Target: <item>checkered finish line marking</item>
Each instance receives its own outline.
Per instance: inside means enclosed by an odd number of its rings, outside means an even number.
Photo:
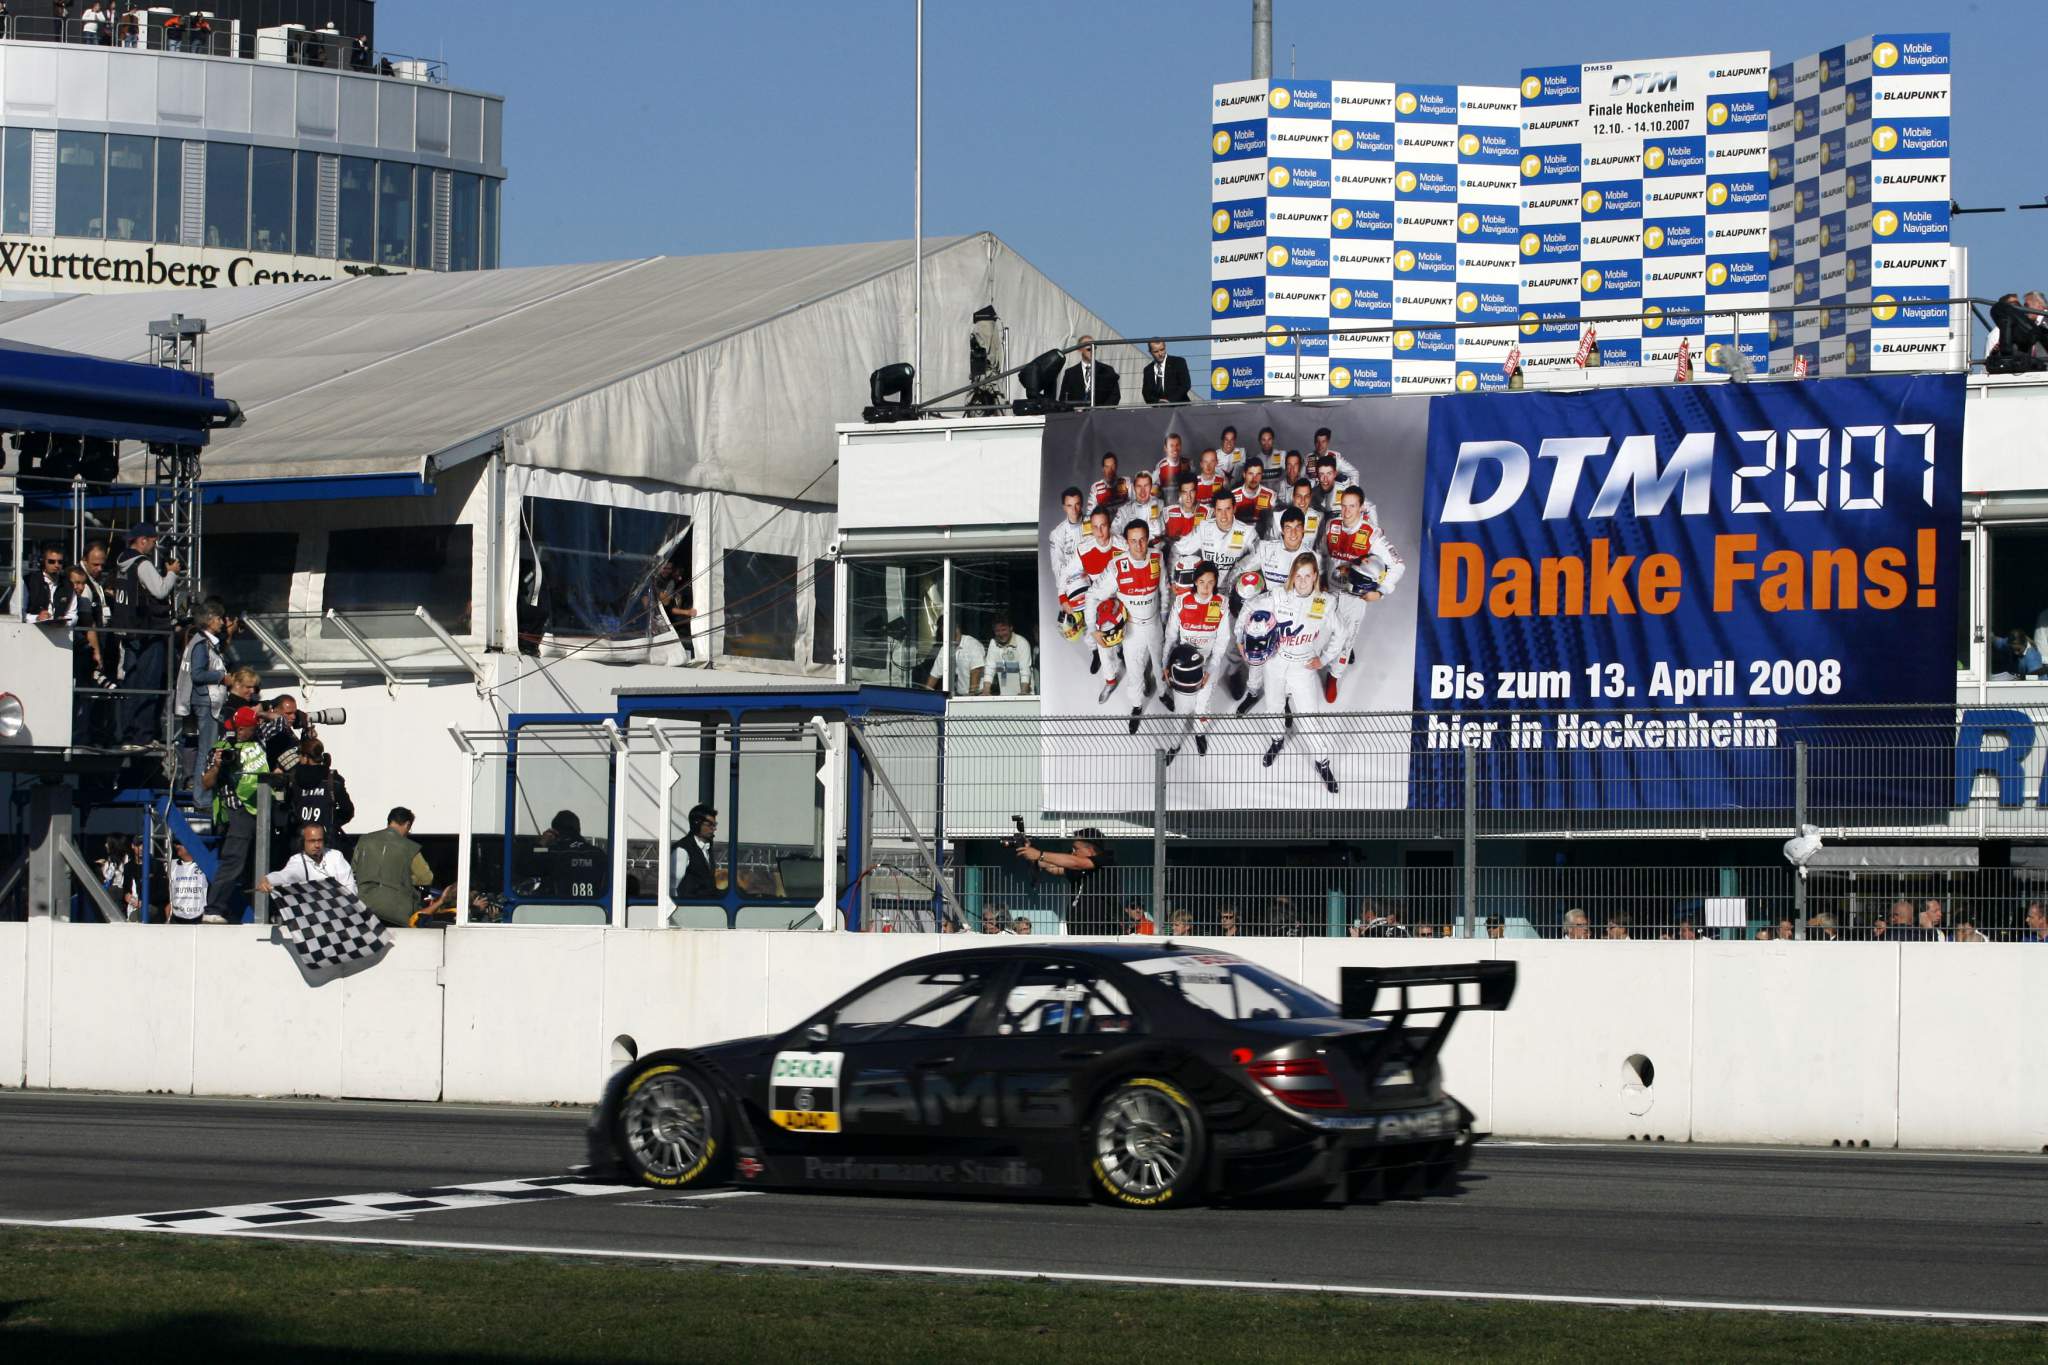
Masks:
[[[618,1194],[644,1189],[636,1185],[602,1183],[571,1175],[438,1186],[375,1193],[67,1220],[52,1225],[122,1230],[166,1230],[220,1232],[257,1230],[316,1223],[350,1223],[409,1217],[421,1213],[493,1207],[510,1204]]]

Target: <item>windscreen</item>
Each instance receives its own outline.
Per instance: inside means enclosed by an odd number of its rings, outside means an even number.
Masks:
[[[1178,991],[1189,1002],[1229,1020],[1302,1019],[1338,1017],[1338,1005],[1302,986],[1261,967],[1228,954],[1192,953],[1126,963],[1130,969]]]

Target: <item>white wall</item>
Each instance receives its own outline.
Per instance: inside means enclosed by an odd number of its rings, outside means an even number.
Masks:
[[[655,931],[495,926],[399,933],[394,955],[366,973],[310,989],[265,932],[239,927],[0,923],[0,1083],[55,1088],[510,1102],[591,1102],[600,1091],[622,1037],[640,1052],[782,1029],[889,964],[960,943],[912,935]],[[1508,1013],[1461,1018],[1444,1053],[1445,1081],[1490,1130],[1509,1135],[2039,1150],[2048,1142],[2048,1050],[2041,1047],[2038,1002],[2048,998],[2048,952],[2017,945],[1733,944],[1235,939],[1229,948],[1333,994],[1342,965],[1431,963],[1500,955],[1520,962],[1519,992]],[[1637,1084],[1632,1055],[1655,1067],[1650,1086]]]

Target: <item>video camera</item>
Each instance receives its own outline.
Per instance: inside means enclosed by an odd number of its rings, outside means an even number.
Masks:
[[[1001,839],[1001,845],[1006,851],[1015,852],[1029,844],[1022,815],[1013,814],[1011,818],[1015,831],[1015,835]]]

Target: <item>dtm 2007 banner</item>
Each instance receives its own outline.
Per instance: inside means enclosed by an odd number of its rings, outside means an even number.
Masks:
[[[1851,703],[1952,708],[1963,388],[1958,376],[1934,376],[1377,399],[1325,405],[1241,404],[1067,415],[1048,420],[1042,451],[1041,670],[1044,715],[1064,718],[1087,742],[1047,743],[1042,776],[1047,811],[1147,809],[1156,752],[1168,754],[1175,809],[1271,809],[1281,791],[1292,806],[1363,809],[1456,804],[1464,762],[1477,758],[1486,806],[1772,808],[1787,804],[1794,738],[1826,743],[1813,708]],[[1866,748],[1813,760],[1857,799],[1919,805],[1939,802]]]

